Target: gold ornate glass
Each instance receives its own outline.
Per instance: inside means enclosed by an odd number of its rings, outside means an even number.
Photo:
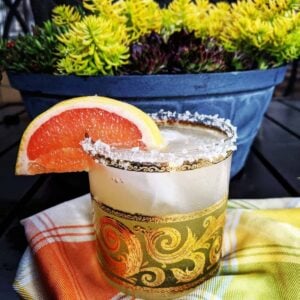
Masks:
[[[145,299],[169,299],[176,298],[188,293],[199,284],[215,275],[218,271],[221,254],[222,239],[228,191],[232,147],[227,147],[224,155],[217,156],[213,159],[207,159],[199,158],[193,161],[183,160],[178,164],[125,160],[115,159],[94,155],[101,163],[91,170],[89,175],[94,214],[94,222],[96,231],[97,251],[100,264],[110,284],[126,294]],[[222,138],[222,143],[229,139],[234,139],[234,133],[223,132],[218,128],[201,124],[203,130],[213,131]],[[184,150],[181,155],[187,155]]]

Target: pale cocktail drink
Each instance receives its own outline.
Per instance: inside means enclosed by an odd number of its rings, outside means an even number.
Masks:
[[[100,141],[84,140],[83,147],[99,163],[89,172],[90,188],[93,201],[95,225],[99,260],[103,270],[110,283],[127,294],[147,299],[165,299],[178,297],[189,292],[199,284],[217,273],[221,252],[222,236],[230,175],[231,154],[235,147],[235,130],[229,123],[215,117],[187,114],[177,115],[162,112],[153,116],[159,125],[166,144],[162,150],[118,149],[104,144]]]

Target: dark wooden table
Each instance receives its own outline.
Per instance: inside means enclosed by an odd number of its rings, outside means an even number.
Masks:
[[[20,138],[29,121],[22,104],[0,106],[0,235],[0,299],[19,299],[11,287],[19,261],[27,245],[23,229],[19,222],[23,218],[62,202],[84,194],[88,192],[88,183],[87,174],[83,173],[73,174],[59,174],[28,177],[14,175],[14,167]],[[230,198],[255,198],[300,196],[300,101],[295,100],[273,99],[244,168],[236,177],[231,180],[230,191]]]

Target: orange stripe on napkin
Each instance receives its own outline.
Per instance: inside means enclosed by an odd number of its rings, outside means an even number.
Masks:
[[[95,241],[88,241],[90,242],[65,243],[63,242],[50,244],[42,248],[36,253],[36,257],[40,270],[42,278],[47,284],[49,293],[53,298],[62,300],[65,299],[87,299],[108,300],[118,293],[118,292],[106,283],[96,255]]]
[[[83,299],[90,300],[108,300],[120,292],[113,288],[106,282],[97,258],[95,236],[95,232],[93,226],[90,221],[84,224],[77,225],[69,224],[62,224],[58,226],[55,214],[50,215],[46,212],[42,212],[24,221],[26,234],[38,266],[43,284],[46,288],[47,292],[47,296],[51,299],[68,300],[79,300]]]
[[[89,233],[72,233],[58,234],[54,234],[48,235],[44,237],[42,237],[38,240],[36,242],[32,242],[31,245],[32,248],[34,248],[40,243],[48,239],[54,238],[58,238],[58,242],[59,242],[63,241],[62,237],[78,237],[83,236],[81,237],[91,236],[95,236],[95,232],[91,232]]]
[[[54,230],[67,229],[87,228],[92,228],[93,230],[93,224],[88,224],[86,225],[73,225],[59,226],[55,226],[45,230],[40,231],[32,236],[29,241],[30,242],[38,236],[43,234]]]

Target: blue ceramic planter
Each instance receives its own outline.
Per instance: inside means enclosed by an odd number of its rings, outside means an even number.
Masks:
[[[192,112],[196,111],[207,114],[217,114],[222,117],[230,119],[238,129],[238,139],[237,143],[238,149],[234,154],[231,175],[233,176],[239,172],[244,164],[251,146],[273,94],[274,87],[284,79],[286,68],[282,67],[263,71],[259,70],[236,72],[176,75],[116,76],[83,77],[73,76],[65,76],[42,74],[8,74],[12,86],[20,91],[26,107],[31,117],[35,116],[61,100],[76,96],[97,94],[123,100],[135,105],[148,112],[154,112],[160,109],[182,112],[188,110]]]

